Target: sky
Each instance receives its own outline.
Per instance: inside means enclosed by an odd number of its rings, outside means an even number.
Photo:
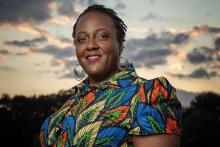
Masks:
[[[152,79],[164,75],[177,90],[177,94],[184,106],[188,106],[192,98],[198,93],[210,91],[220,93],[220,19],[219,0],[116,0],[15,0],[2,0],[0,3],[0,94],[6,93],[12,95],[27,95],[27,96],[56,93],[60,91],[69,89],[78,83],[73,76],[73,68],[77,63],[75,53],[75,48],[72,37],[72,27],[78,16],[84,9],[93,4],[101,4],[106,6],[115,10],[124,21],[128,28],[123,56],[133,63],[139,75],[147,79]]]

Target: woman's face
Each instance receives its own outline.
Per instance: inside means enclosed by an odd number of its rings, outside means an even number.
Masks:
[[[80,64],[89,76],[91,82],[97,82],[104,79],[109,75],[114,72],[117,68],[117,63],[119,59],[121,52],[120,45],[117,39],[117,31],[111,18],[107,15],[103,13],[99,12],[88,12],[80,18],[78,22],[76,27],[75,40],[76,52],[77,58]]]

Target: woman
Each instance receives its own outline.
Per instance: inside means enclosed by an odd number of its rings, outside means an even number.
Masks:
[[[117,146],[158,147],[175,147],[179,146],[179,136],[181,133],[181,106],[175,95],[175,90],[163,76],[152,80],[148,80],[138,77],[132,64],[125,65],[120,63],[126,29],[126,26],[113,10],[100,5],[94,5],[87,8],[79,17],[73,27],[73,36],[76,49],[76,53],[79,63],[89,77],[74,88],[78,91],[71,97],[67,101],[58,111],[45,120],[42,126],[40,134],[41,142],[42,146],[104,146]]]

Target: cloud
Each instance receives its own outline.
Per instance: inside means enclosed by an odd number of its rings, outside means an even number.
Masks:
[[[187,74],[170,74],[170,75],[180,78],[195,78],[199,79],[204,78],[210,79],[208,78],[218,77],[220,76],[216,71],[212,71],[210,72],[205,69],[201,67],[197,69],[192,72],[193,73]]]
[[[159,38],[158,37],[156,34],[152,34],[143,39],[131,39],[127,41],[125,45],[126,45],[126,48],[133,50],[133,49],[140,48],[142,49],[147,48],[154,48],[152,47],[156,48],[158,45],[160,48],[163,43],[161,39]]]
[[[74,8],[75,0],[64,0],[59,3],[58,4],[58,10],[57,10],[60,15],[64,15],[69,17],[73,17],[73,16],[77,15],[77,13],[75,9]]]
[[[4,56],[0,54],[0,60],[4,60],[5,57]]]
[[[53,45],[53,46],[57,46],[59,48],[67,48],[67,47],[71,48],[73,45],[73,41],[70,41],[72,40],[65,37],[60,36],[62,37],[57,36],[59,37],[55,36],[48,34],[47,34],[43,36],[47,38],[47,43]]]
[[[132,27],[128,27],[130,28],[127,28],[127,31],[134,33],[142,33],[146,34],[152,30],[148,28]]]
[[[32,53],[31,50],[27,49],[29,50],[20,51],[18,52],[12,51],[8,49],[0,49],[1,60],[2,59],[6,57],[2,55],[6,55],[19,56],[23,56],[28,55]]]
[[[177,57],[176,53],[180,51],[184,46],[191,45],[193,37],[206,33],[210,33],[208,35],[218,34],[220,30],[220,27],[216,26],[206,25],[199,25],[190,29],[178,31],[174,29],[165,30],[158,34],[152,33],[144,38],[136,39],[129,39],[125,44],[125,56],[135,62],[139,66],[143,66],[152,68],[156,65],[162,65],[167,63],[166,60],[171,54]],[[190,51],[186,51],[182,59],[186,59],[190,63],[194,65],[201,64],[207,68],[212,69],[220,69],[220,38],[217,36],[213,36],[210,38],[215,38],[213,42],[214,46],[210,47],[203,46],[197,47]]]
[[[151,12],[148,14],[146,14],[148,15],[144,17],[141,19],[146,21],[153,20],[159,20],[159,21],[163,20],[163,18],[159,16],[158,16],[155,14]]]
[[[214,42],[215,48],[216,51],[220,51],[220,38],[216,38]]]
[[[216,38],[213,42],[214,42],[214,47],[209,47],[203,46],[195,48],[187,54],[187,58],[190,63],[195,64],[203,64],[208,68],[212,67],[211,68],[219,70],[220,64],[220,38]]]
[[[42,36],[42,37],[35,38],[30,40],[28,39],[21,41],[16,40],[10,41],[5,41],[4,44],[9,45],[11,45],[21,47],[31,47],[36,46],[37,43],[41,43],[47,41],[47,39],[46,38]]]
[[[48,34],[48,31],[47,30],[38,28],[27,23],[24,23],[20,24],[4,24],[0,26],[5,27],[7,28],[19,30],[19,31],[32,34],[32,35],[39,36],[43,35]]]
[[[64,67],[67,72],[64,72],[61,77],[60,75],[60,78],[69,78],[73,79],[74,77],[73,73],[75,65],[79,62],[75,60],[70,59],[72,60],[65,60],[64,62],[64,66],[66,67]]]
[[[154,33],[149,35],[142,39],[130,39],[126,42],[125,47],[125,56],[132,60],[136,65],[137,66],[143,66],[152,68],[157,65],[163,65],[167,63],[167,62],[166,58],[171,55],[176,53],[175,52],[170,46],[186,44],[190,37],[187,33],[182,32],[180,33],[172,31],[166,30],[168,31],[161,32],[161,34],[156,34]]]
[[[31,54],[33,53],[29,50],[24,50],[26,51],[15,52],[14,55],[17,56],[26,56]]]
[[[0,60],[4,60],[5,58],[5,56],[11,55],[15,55],[17,54],[9,49],[6,49],[1,47],[0,52]]]
[[[96,0],[87,0],[87,2],[88,6],[92,5],[97,4]]]
[[[209,33],[214,34],[220,33],[220,26],[205,25],[198,25],[196,26],[195,26],[188,32],[192,35],[198,35],[202,33],[207,33],[205,32]]]
[[[121,9],[122,10],[126,8],[126,5],[123,3],[120,2],[116,4],[115,9]]]
[[[45,54],[52,55],[54,59],[60,59],[69,57],[73,57],[75,55],[74,50],[72,47],[62,48],[52,45],[49,45],[45,47],[40,49],[32,49],[30,50],[34,53],[40,53]]]
[[[73,78],[73,70],[74,66],[78,63],[74,58],[75,56],[75,52],[73,48],[71,47],[62,48],[57,46],[52,45],[48,45],[48,46],[38,49],[35,49],[33,48],[29,50],[31,54],[44,54],[52,56],[51,65],[51,67],[61,66],[62,67],[63,65],[63,68],[55,71],[53,72],[57,75],[60,75],[57,77],[62,78]],[[37,55],[39,56],[41,55]]]
[[[16,71],[16,69],[10,66],[6,65],[0,65],[0,70],[3,71]]]
[[[55,17],[51,19],[48,20],[47,23],[52,24],[53,24],[64,27],[68,26],[71,21],[72,23],[72,19],[69,17],[63,16],[65,15],[60,15],[59,17]]]
[[[210,26],[208,31],[211,33],[220,33],[220,27],[212,26]]]
[[[1,59],[2,59],[5,57],[2,55],[26,56],[25,55],[33,54],[37,54],[42,53],[40,54],[45,54],[53,56],[54,59],[62,59],[72,57],[76,54],[75,53],[72,42],[70,39],[63,37],[59,37],[59,38],[51,36],[48,33],[47,35],[36,38],[23,40],[21,41],[14,40],[10,41],[6,41],[5,40],[4,45],[11,45],[19,47],[28,47],[24,50],[20,51],[13,51],[9,49],[6,49],[3,45],[2,47],[0,46],[3,49],[0,49]],[[52,45],[47,45],[43,47],[39,47],[38,44],[41,43],[41,46],[43,42],[47,42],[49,44],[54,44]]]
[[[72,59],[68,60],[65,60],[64,62],[66,70],[67,69],[71,71],[73,71],[74,66],[79,63],[77,62],[79,61]]]
[[[52,66],[64,65],[64,69],[63,69],[59,71],[55,71],[55,74],[59,73],[60,74],[59,78],[68,78],[72,79],[74,78],[73,73],[75,65],[79,64],[78,63],[78,61],[74,59],[66,58],[62,59],[56,59],[52,61]]]
[[[2,0],[4,1],[0,1],[0,26],[12,29],[15,29],[26,33],[30,33],[34,35],[42,35],[48,33],[47,30],[44,30],[34,26],[35,25],[46,21],[52,18],[50,4],[57,0],[26,0],[6,1]]]
[[[62,42],[68,43],[72,44],[73,42],[73,40],[69,38],[63,37],[59,37],[59,40]]]
[[[10,1],[5,0],[1,0],[0,3],[0,24],[8,23],[11,24],[18,24],[26,22],[31,23],[40,23],[45,21],[51,18],[51,14],[50,13],[51,11],[49,7],[49,4],[55,0],[20,0],[14,1],[8,0]]]
[[[64,67],[60,70],[56,71],[54,71],[56,75],[59,74],[59,78],[73,78],[73,70],[74,66],[78,63],[74,58],[75,56],[75,52],[73,48],[72,47],[68,47],[64,48],[52,45],[49,45],[42,48],[31,48],[28,50],[16,52],[13,52],[9,50],[3,49],[0,50],[0,60],[3,60],[4,58],[3,54],[4,55],[22,56],[26,56],[32,54],[39,54],[38,57],[41,54],[44,54],[52,56],[51,65],[53,67],[61,65]],[[13,70],[8,67],[0,67],[0,70],[8,70],[12,71]],[[35,66],[39,66],[39,64],[35,64]],[[63,39],[65,39],[64,37]]]
[[[187,59],[191,62],[189,63],[196,64],[209,62],[214,60],[213,59],[212,55],[214,50],[208,47],[203,46],[201,47],[195,48],[190,52],[187,54]]]
[[[74,77],[73,71],[71,72],[65,73],[59,78],[64,78],[73,79]]]
[[[156,3],[155,0],[148,0],[152,5]]]
[[[168,49],[154,49],[150,50],[142,50],[137,53],[137,54],[130,56],[130,59],[135,62],[137,66],[145,65],[143,66],[147,67],[152,68],[157,65],[163,65],[167,63],[166,60],[167,57],[171,54],[173,54],[171,53],[173,52]]]
[[[186,42],[189,38],[190,36],[188,34],[184,33],[181,33],[177,34],[174,38],[173,43],[175,44],[179,44],[183,42]]]
[[[200,68],[192,72],[189,76],[189,77],[196,78],[208,78],[218,76],[217,72],[212,71],[214,72],[209,72],[202,68]]]
[[[0,54],[5,55],[9,55],[13,53],[7,49],[0,49]]]
[[[34,26],[27,24],[23,24],[25,23],[21,24],[19,24],[11,27],[14,27],[20,31],[27,33],[30,33],[34,35],[43,35],[48,33],[48,31],[43,29],[38,28]]]

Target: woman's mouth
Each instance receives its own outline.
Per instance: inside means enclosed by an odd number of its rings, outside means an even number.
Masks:
[[[101,57],[101,55],[97,55],[93,54],[95,55],[89,55],[85,58],[88,58],[86,59],[92,62],[99,60]]]

